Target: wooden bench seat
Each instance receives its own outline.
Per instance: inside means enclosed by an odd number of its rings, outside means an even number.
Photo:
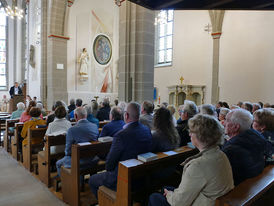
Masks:
[[[269,206],[274,205],[274,165],[270,165],[265,168],[261,174],[255,177],[247,179],[238,185],[231,191],[225,195],[221,197],[219,197],[216,201],[216,206],[233,206],[252,205],[257,206],[255,205]]]
[[[22,146],[23,158],[23,166],[30,171],[33,171],[34,168],[38,168],[38,161],[33,161],[36,160],[37,160],[37,154],[33,154],[33,150],[42,150],[44,145],[43,142],[44,136],[46,132],[47,128],[37,128],[33,129],[29,128],[28,131],[27,137],[27,141],[28,143],[26,145]],[[35,139],[35,142],[41,142],[38,144],[32,144],[32,143]]]
[[[108,153],[111,146],[111,142],[107,142],[103,143],[97,141],[87,145],[72,145],[71,152],[71,168],[67,168],[61,167],[61,180],[63,197],[63,201],[71,205],[76,206],[80,205],[80,175],[84,175],[89,174],[91,175],[96,173],[105,169],[105,161],[99,161],[97,165],[91,168],[83,169],[85,170],[80,170],[80,159],[92,158],[98,155],[104,156]]]
[[[19,138],[21,135],[21,133],[24,123],[20,122],[16,123],[15,122],[15,126],[14,135],[11,140],[12,154],[13,158],[17,160],[21,159],[19,157],[19,144],[20,146],[19,140],[20,142]]]
[[[38,169],[39,179],[45,184],[49,187],[52,185],[50,170],[50,167],[52,163],[52,160],[57,160],[62,158],[65,154],[64,152],[60,153],[51,154],[50,152],[50,148],[53,146],[65,145],[66,143],[66,135],[60,135],[56,136],[45,136],[44,145],[45,150],[38,153]]]
[[[11,138],[14,134],[14,131],[12,131],[8,128],[12,128],[15,127],[15,123],[19,122],[18,118],[17,120],[6,120],[5,134],[4,137],[4,147],[6,151],[11,153]]]
[[[145,187],[142,187],[142,193],[148,193],[151,191],[147,188],[151,187],[149,178],[156,172],[160,171],[168,167],[177,166],[187,158],[193,155],[198,153],[198,150],[194,149],[185,146],[178,149],[174,150],[177,154],[169,155],[162,153],[157,153],[158,159],[148,162],[144,163],[140,161],[135,159],[119,162],[118,171],[117,188],[117,192],[114,191],[104,186],[101,186],[98,191],[98,198],[100,206],[127,206],[132,205],[133,201],[133,197],[132,184],[136,178],[142,178],[144,181]],[[145,194],[143,195],[147,196],[150,194]]]

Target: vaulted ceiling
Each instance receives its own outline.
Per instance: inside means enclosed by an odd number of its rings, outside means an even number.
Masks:
[[[209,10],[214,9],[237,10],[274,10],[274,0],[128,0],[130,1],[137,4],[152,10],[170,9],[183,10]]]

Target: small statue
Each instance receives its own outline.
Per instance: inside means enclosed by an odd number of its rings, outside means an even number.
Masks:
[[[29,65],[30,64],[32,68],[35,68],[35,47],[32,45],[30,45],[29,61]]]
[[[88,66],[89,56],[87,51],[86,48],[83,48],[82,52],[79,58],[78,62],[80,65],[80,71],[79,71],[81,79],[88,79]]]

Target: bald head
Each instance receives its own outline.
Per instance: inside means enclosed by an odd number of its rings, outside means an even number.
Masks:
[[[129,103],[126,109],[125,119],[126,123],[138,121],[139,120],[140,112],[141,108],[139,103],[135,102],[130,102],[132,103]]]

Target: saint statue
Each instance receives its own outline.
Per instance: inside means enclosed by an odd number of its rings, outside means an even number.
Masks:
[[[86,48],[83,48],[83,50],[79,58],[78,62],[80,65],[80,77],[83,79],[88,79],[88,66],[89,56],[87,51]]]

